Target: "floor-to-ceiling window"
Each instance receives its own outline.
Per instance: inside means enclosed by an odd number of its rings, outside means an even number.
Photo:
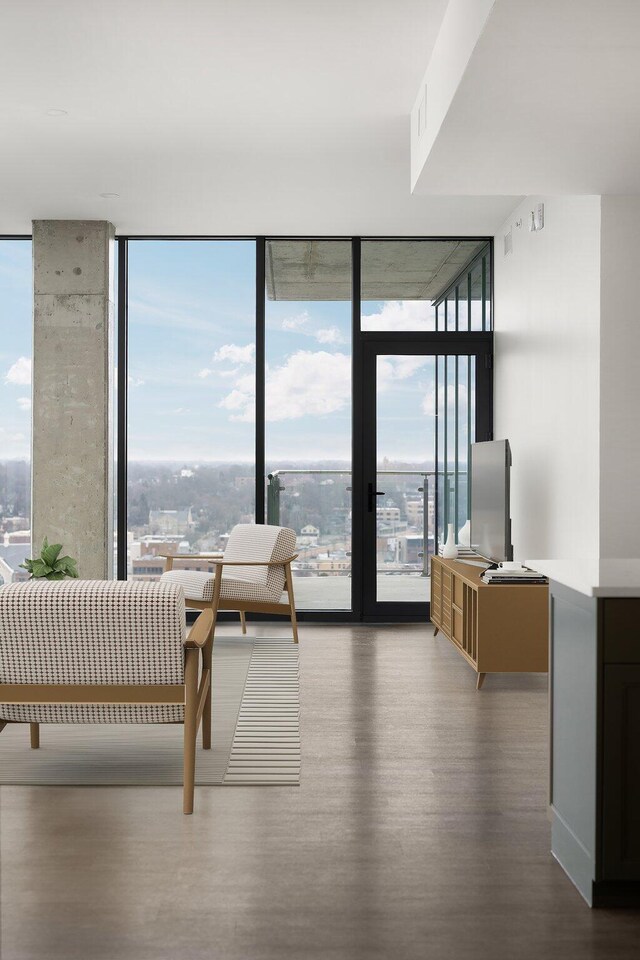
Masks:
[[[162,573],[162,551],[201,553],[223,549],[232,525],[243,520],[283,524],[296,530],[298,558],[293,566],[298,611],[349,615],[424,614],[428,595],[429,558],[437,549],[449,521],[459,531],[469,515],[468,448],[473,439],[486,439],[490,423],[491,249],[487,240],[268,238],[247,240],[121,240],[128,287],[124,323],[128,332],[127,417],[127,574],[138,579],[153,579]]]
[[[196,241],[132,240],[128,242],[128,473],[127,506],[128,576],[141,580],[159,578],[163,564],[159,552],[214,552],[224,548],[228,532],[235,523],[255,521],[255,243],[251,241],[200,240]]]
[[[298,560],[294,567],[296,602],[301,610],[351,610],[351,584],[351,448],[352,373],[351,242],[314,240],[271,240],[266,243],[265,276],[266,307],[265,450],[267,475],[267,521],[296,529]]]
[[[20,570],[19,565],[31,552],[31,492],[30,469],[32,333],[32,292],[31,241],[22,239],[0,239],[0,583],[29,578],[26,571]]]

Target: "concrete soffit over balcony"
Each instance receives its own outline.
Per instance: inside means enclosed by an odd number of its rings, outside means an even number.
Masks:
[[[487,242],[483,240],[423,240],[377,241],[363,242],[362,300],[436,300]],[[266,287],[268,300],[291,301],[329,301],[350,300],[352,295],[351,262],[348,241],[302,240],[274,240],[266,243]]]

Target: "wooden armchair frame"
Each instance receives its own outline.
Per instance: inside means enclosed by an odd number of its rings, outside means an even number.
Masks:
[[[165,573],[172,570],[174,560],[189,560],[193,562],[206,562],[214,566],[214,587],[212,601],[203,601],[186,598],[187,607],[202,610],[211,609],[213,613],[212,638],[214,634],[218,610],[239,611],[243,634],[246,633],[246,612],[269,613],[290,616],[294,641],[298,644],[297,619],[296,615],[291,564],[299,555],[295,554],[283,560],[258,561],[252,560],[225,560],[221,553],[215,554],[158,554],[166,559]],[[275,602],[221,598],[222,574],[224,566],[280,566],[284,568],[285,579],[284,592],[287,596],[287,602]]]
[[[0,703],[25,705],[84,704],[100,705],[129,704],[159,705],[176,704],[184,706],[183,813],[193,814],[197,731],[202,723],[202,749],[211,749],[211,679],[213,624],[213,612],[207,609],[200,614],[185,639],[184,684],[0,684]],[[31,747],[36,750],[40,744],[39,730],[40,724],[32,722],[30,726]],[[9,723],[19,722],[0,720],[0,731]],[[200,655],[202,655],[202,668],[200,671]]]

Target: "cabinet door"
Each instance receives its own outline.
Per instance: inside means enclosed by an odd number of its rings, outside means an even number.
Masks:
[[[603,880],[640,880],[640,664],[606,664],[604,670],[603,779],[603,819],[602,828],[603,850]]]
[[[437,627],[441,627],[442,601],[442,575],[440,563],[432,557],[430,574],[431,578],[431,597],[430,616],[431,620]]]

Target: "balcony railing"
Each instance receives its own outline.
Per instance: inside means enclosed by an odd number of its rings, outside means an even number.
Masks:
[[[418,553],[418,563],[408,561],[398,565],[397,569],[390,569],[389,565],[378,566],[378,573],[385,574],[418,573],[425,578],[429,576],[430,555],[437,549],[435,529],[435,471],[389,470],[377,470],[377,477],[417,478],[415,493],[421,495],[422,505],[420,525],[417,530],[396,530],[391,536],[401,538],[403,534],[414,532],[422,537],[422,548]],[[351,478],[351,470],[327,469],[283,469],[274,471],[268,475],[267,498],[267,520],[269,524],[280,525],[282,517],[282,495],[287,489],[285,482],[285,477],[340,477]],[[351,485],[345,484],[345,492],[351,492]],[[376,522],[385,522],[378,513]]]

